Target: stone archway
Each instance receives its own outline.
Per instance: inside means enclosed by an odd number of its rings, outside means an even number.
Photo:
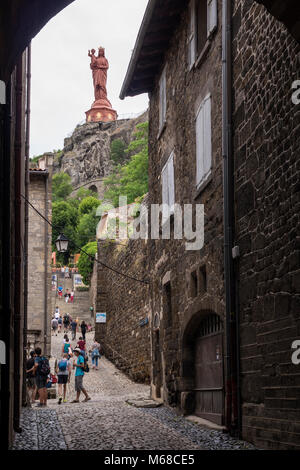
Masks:
[[[195,414],[200,417],[211,421],[222,426],[224,419],[224,371],[223,356],[224,344],[223,323],[220,315],[216,314],[213,310],[200,310],[192,315],[183,332],[182,339],[182,352],[181,375],[182,388],[181,397],[181,408],[184,414]]]

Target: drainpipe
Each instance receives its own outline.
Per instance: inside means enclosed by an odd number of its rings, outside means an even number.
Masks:
[[[20,352],[21,340],[21,308],[22,300],[21,277],[22,263],[21,234],[22,219],[21,202],[21,195],[22,159],[22,126],[23,76],[23,57],[21,54],[16,67],[16,96],[15,115],[16,121],[14,150],[15,170],[15,192],[14,196],[15,202],[15,209],[14,230],[15,234],[14,273],[14,410],[13,425],[15,432],[21,432],[20,423],[20,409],[21,387],[21,372],[20,368],[21,352],[23,357],[23,350]]]
[[[44,245],[45,249],[44,254],[44,308],[44,354],[47,354],[47,349],[48,327],[48,271],[48,224],[45,220],[45,226]],[[45,217],[48,221],[48,179],[49,175],[48,170],[46,174],[45,187]],[[50,355],[50,350],[48,352]]]
[[[22,398],[23,406],[27,406],[26,379],[26,375],[27,347],[27,334],[28,300],[28,237],[29,215],[29,208],[28,204],[25,204],[25,225],[24,248],[24,317],[23,340],[23,385]],[[27,85],[26,108],[26,121],[25,154],[25,194],[26,200],[29,200],[29,186],[30,182],[29,177],[29,160],[30,138],[30,112],[31,76],[31,45],[29,45],[27,49]]]
[[[225,290],[226,320],[226,425],[228,432],[232,435],[238,435],[240,425],[239,406],[238,402],[239,394],[237,393],[238,387],[237,367],[239,354],[237,354],[237,338],[238,332],[236,328],[236,320],[237,309],[235,291],[235,279],[234,264],[232,254],[234,235],[234,194],[233,163],[232,128],[232,51],[231,44],[232,40],[231,33],[231,19],[232,15],[231,4],[231,0],[223,0],[222,51],[222,101],[223,127],[222,131],[223,139],[223,185],[224,207],[224,268]]]

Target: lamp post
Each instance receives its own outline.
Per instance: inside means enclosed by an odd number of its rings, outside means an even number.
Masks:
[[[60,233],[56,241],[55,242],[57,250],[59,253],[63,253],[67,252],[68,248],[69,239],[62,233]]]

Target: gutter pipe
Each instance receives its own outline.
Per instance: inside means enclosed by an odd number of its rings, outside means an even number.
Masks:
[[[222,124],[223,170],[224,223],[224,268],[225,290],[226,322],[226,428],[231,435],[239,435],[241,426],[240,406],[239,402],[240,396],[239,391],[239,378],[237,372],[239,369],[239,352],[237,348],[237,340],[239,332],[237,329],[237,312],[235,270],[232,254],[234,235],[234,182],[233,173],[234,169],[233,162],[232,128],[232,19],[232,13],[231,0],[223,0],[222,5],[222,103],[223,122]]]

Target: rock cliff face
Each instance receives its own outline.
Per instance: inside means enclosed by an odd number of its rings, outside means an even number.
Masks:
[[[103,197],[103,185],[102,180],[112,172],[112,162],[110,158],[110,147],[113,140],[118,139],[123,140],[126,146],[130,143],[137,124],[144,122],[148,119],[148,113],[146,112],[137,118],[106,123],[86,123],[76,127],[72,135],[64,140],[64,146],[63,151],[60,157],[55,159],[54,168],[54,173],[62,171],[70,175],[72,184],[74,188],[74,192],[83,187],[97,191],[100,198]]]

